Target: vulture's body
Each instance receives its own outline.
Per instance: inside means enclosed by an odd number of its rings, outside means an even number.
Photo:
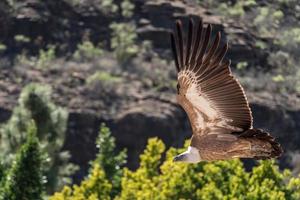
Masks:
[[[269,133],[259,129],[253,129],[252,124],[252,115],[246,97],[242,88],[238,81],[232,75],[230,69],[230,62],[224,59],[228,46],[226,43],[223,47],[219,47],[220,39],[220,33],[217,33],[213,41],[210,40],[211,34],[211,26],[203,27],[202,22],[195,28],[194,23],[191,19],[189,25],[189,30],[184,38],[181,22],[177,20],[175,34],[171,33],[171,42],[178,74],[177,97],[178,102],[186,112],[190,121],[193,133],[190,146],[187,151],[174,158],[174,161],[193,162],[198,162],[202,160],[223,160],[235,158],[246,158],[265,159],[279,156],[283,152],[280,146]]]

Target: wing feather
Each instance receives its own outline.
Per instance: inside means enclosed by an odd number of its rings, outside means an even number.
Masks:
[[[212,29],[210,24],[205,28],[203,28],[203,23],[201,19],[195,29],[194,21],[190,18],[188,32],[185,39],[183,33],[181,20],[176,21],[176,34],[171,33],[171,42],[175,60],[176,67],[178,71],[178,85],[179,85],[177,98],[179,103],[184,109],[189,117],[194,134],[205,133],[200,131],[206,128],[211,128],[219,126],[225,129],[233,128],[231,132],[241,132],[252,127],[252,116],[250,108],[243,89],[240,84],[233,76],[230,69],[230,61],[224,58],[228,48],[228,43],[220,48],[221,34],[219,31],[212,42],[210,41]],[[224,123],[218,124],[222,119]]]

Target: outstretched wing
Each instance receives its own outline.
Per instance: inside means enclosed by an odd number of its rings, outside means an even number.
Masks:
[[[179,103],[184,109],[188,115],[194,134],[205,134],[208,132],[203,130],[217,131],[222,133],[241,132],[252,127],[252,115],[246,97],[242,88],[238,81],[232,76],[230,69],[230,61],[223,59],[228,49],[228,43],[219,48],[220,38],[220,32],[217,33],[214,40],[210,42],[211,32],[211,24],[204,28],[201,20],[195,30],[193,19],[190,19],[188,33],[184,40],[181,21],[176,21],[176,33],[171,33],[171,42],[175,60],[176,67],[178,72],[178,86],[177,84],[178,93],[177,98]]]

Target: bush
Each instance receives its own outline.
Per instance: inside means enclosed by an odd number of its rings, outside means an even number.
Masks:
[[[112,30],[111,47],[114,51],[114,53],[119,63],[124,64],[129,61],[132,57],[136,55],[138,51],[138,47],[135,43],[136,37],[137,39],[136,29],[135,25],[134,25],[130,23],[113,23],[109,26]]]
[[[131,23],[126,20],[131,17],[132,17],[134,8],[134,4],[131,3],[130,0],[123,0],[121,3],[121,14],[126,22],[114,22],[110,24],[110,28],[112,29],[111,44],[111,48],[112,48],[117,59],[119,63],[124,64],[125,64],[134,56],[138,53],[138,47],[135,42],[136,42],[137,37],[135,24]]]
[[[91,41],[83,41],[82,43],[77,45],[77,49],[73,55],[73,58],[76,60],[83,62],[92,60],[102,55],[103,54],[103,50],[99,47],[95,46]]]
[[[258,10],[258,12],[253,22],[254,25],[257,29],[261,37],[276,37],[278,32],[278,28],[280,27],[280,24],[284,16],[283,12],[280,10],[275,9],[277,8],[267,7],[259,7]]]
[[[123,17],[127,18],[132,17],[134,8],[135,8],[134,4],[131,3],[130,0],[123,0],[121,4],[122,14]]]
[[[36,134],[37,131],[34,123],[31,123],[27,129],[27,137],[26,141],[22,146],[16,157],[16,160],[9,171],[4,184],[4,188],[0,197],[1,200],[42,200],[43,192],[43,184],[42,159],[42,152],[41,152]]]
[[[50,66],[51,61],[53,61],[54,60],[56,56],[55,53],[56,47],[52,45],[51,45],[49,46],[48,46],[46,50],[41,49],[40,51],[39,49],[39,55],[36,61],[36,66],[39,68],[45,68]]]
[[[7,48],[6,45],[5,45],[1,43],[0,44],[0,53],[1,53],[5,52]]]
[[[115,76],[109,73],[105,72],[97,71],[99,72],[96,72],[92,75],[87,78],[87,84],[91,84],[98,81],[105,85],[108,84],[113,84],[118,83],[122,81],[122,77],[118,76]]]
[[[114,0],[100,0],[99,8],[103,13],[107,15],[111,14],[115,14],[118,10],[118,6],[114,3]]]
[[[52,62],[55,60],[56,56],[56,46],[52,45],[48,45],[46,49],[39,49],[39,54],[35,56],[30,56],[28,53],[28,51],[25,47],[21,52],[21,53],[16,56],[15,60],[19,65],[26,66],[37,67],[35,68],[42,69],[49,68]],[[25,43],[26,40],[27,39],[20,36],[18,38],[19,43]]]

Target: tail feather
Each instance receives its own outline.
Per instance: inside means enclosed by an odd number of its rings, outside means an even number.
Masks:
[[[254,150],[254,156],[252,156],[256,159],[262,159],[275,158],[280,156],[284,152],[283,151],[280,144],[276,141],[274,137],[272,137],[269,133],[264,131],[265,130],[257,129],[249,129],[238,136],[241,138],[249,139],[250,140]],[[270,143],[269,148],[266,148],[266,143]]]

